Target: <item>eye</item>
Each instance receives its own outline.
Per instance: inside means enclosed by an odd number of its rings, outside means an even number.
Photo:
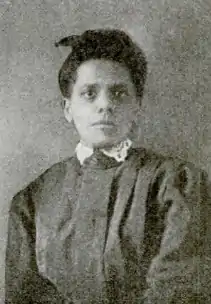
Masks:
[[[92,89],[88,89],[84,91],[81,93],[81,97],[82,95],[85,99],[89,100],[92,100],[96,98],[97,94],[96,90]]]
[[[120,90],[116,90],[112,92],[113,97],[116,99],[121,99],[127,96],[128,96],[128,91],[124,89],[118,89]]]

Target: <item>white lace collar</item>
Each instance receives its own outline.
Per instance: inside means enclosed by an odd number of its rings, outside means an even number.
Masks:
[[[129,148],[131,147],[132,143],[133,142],[129,139],[123,140],[120,144],[115,147],[113,147],[109,150],[101,149],[102,152],[106,155],[110,157],[112,157],[116,159],[116,161],[120,162],[124,161],[127,156]],[[83,164],[85,160],[93,154],[94,150],[93,148],[90,148],[84,145],[83,143],[79,142],[77,145],[75,150],[76,152],[77,157],[80,163]]]

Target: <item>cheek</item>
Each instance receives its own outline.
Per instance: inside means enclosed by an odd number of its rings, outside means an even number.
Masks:
[[[124,104],[117,109],[116,113],[117,119],[119,123],[129,123],[136,119],[135,118],[135,117],[137,113],[137,107],[132,105],[133,104]]]
[[[76,102],[72,104],[72,112],[73,118],[76,123],[80,123],[79,122],[82,124],[86,123],[88,120],[89,119],[91,110],[89,106],[86,105],[86,104],[79,101],[76,104]]]
[[[93,116],[94,118],[92,107],[86,105],[82,105],[84,106],[73,109],[73,120],[76,128],[80,135],[83,136],[88,137],[92,135],[90,134],[93,134],[94,129],[90,126],[93,120]]]

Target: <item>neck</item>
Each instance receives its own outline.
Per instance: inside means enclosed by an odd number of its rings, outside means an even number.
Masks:
[[[127,139],[128,138],[122,138],[124,139],[120,140],[110,143],[107,143],[96,145],[88,143],[85,141],[81,139],[80,141],[82,145],[83,144],[86,147],[94,150],[97,149],[110,150],[113,148],[117,147],[120,143]]]

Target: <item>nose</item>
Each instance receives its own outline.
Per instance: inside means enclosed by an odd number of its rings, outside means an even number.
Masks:
[[[109,98],[108,94],[105,93],[107,92],[102,92],[99,96],[97,100],[97,107],[98,113],[104,113],[102,112],[109,113],[113,113],[113,106],[111,100]]]

